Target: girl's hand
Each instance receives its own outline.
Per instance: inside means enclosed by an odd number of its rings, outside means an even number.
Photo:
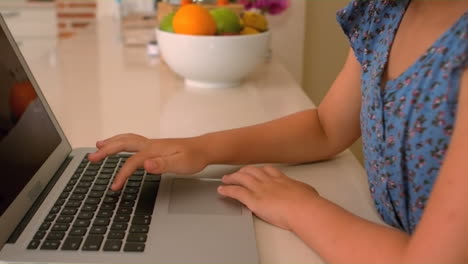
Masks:
[[[118,173],[111,188],[113,190],[120,190],[123,186],[130,175],[138,168],[144,167],[146,171],[153,174],[170,172],[174,173],[187,174],[195,173],[200,171],[208,165],[202,144],[198,138],[172,139],[150,139],[134,134],[123,134],[95,143],[98,149],[95,153],[91,153],[87,158],[92,162],[98,162],[102,160],[106,157],[121,152],[135,152],[135,154],[128,159]]]
[[[237,172],[223,177],[222,181],[225,185],[219,187],[218,192],[222,195],[238,200],[246,206],[258,217],[274,225],[284,229],[290,230],[291,219],[295,217],[299,217],[303,210],[318,197],[317,191],[312,187],[308,185],[289,178],[277,169],[270,166],[260,168],[249,166],[243,168]]]

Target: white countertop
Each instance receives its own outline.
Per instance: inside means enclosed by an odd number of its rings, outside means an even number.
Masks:
[[[313,107],[312,103],[286,70],[274,61],[265,64],[240,87],[227,89],[211,90],[190,89],[158,58],[147,58],[144,48],[134,47],[123,47],[119,41],[117,28],[111,19],[103,19],[95,29],[90,29],[69,40],[64,40],[59,43],[57,55],[30,62],[31,67],[45,95],[74,148],[93,146],[96,140],[120,133],[132,132],[151,137],[178,137],[191,136],[212,131],[249,125],[269,120],[298,111]],[[298,166],[283,166],[283,170],[287,175],[313,185],[325,197],[354,213],[375,222],[382,223],[377,214],[370,199],[365,172],[361,166],[350,152],[347,151],[330,161]],[[318,263],[323,261],[318,256],[293,234],[275,227],[255,218],[256,237],[261,263]],[[223,166],[215,166],[202,173],[206,175],[229,169]]]

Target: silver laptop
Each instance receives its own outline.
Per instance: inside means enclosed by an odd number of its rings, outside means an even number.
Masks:
[[[135,171],[121,192],[113,192],[108,189],[115,174],[131,154],[120,154],[109,157],[97,164],[90,163],[85,156],[95,149],[72,149],[19,51],[2,17],[0,16],[0,200],[0,261],[99,263],[257,263],[258,259],[252,215],[248,209],[233,200],[220,197],[216,191],[220,180],[185,178],[168,175],[152,175],[141,169]]]

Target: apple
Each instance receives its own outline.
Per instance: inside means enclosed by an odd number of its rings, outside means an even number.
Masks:
[[[227,33],[233,33],[235,34],[240,32],[242,28],[239,17],[232,9],[224,7],[221,7],[210,10],[210,12],[214,19],[216,23],[217,29],[217,34],[221,35],[225,35]]]

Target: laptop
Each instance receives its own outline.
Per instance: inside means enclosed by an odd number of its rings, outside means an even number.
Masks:
[[[131,154],[123,153],[111,156],[99,163],[90,163],[87,159],[87,154],[96,151],[92,148],[72,149],[32,75],[3,19],[0,14],[0,226],[0,261],[11,262],[135,263],[258,263],[258,259],[252,214],[248,209],[236,201],[219,196],[215,190],[220,184],[220,179],[184,178],[173,175],[153,175],[140,168],[132,174],[122,191],[113,192],[109,188],[116,173]]]

